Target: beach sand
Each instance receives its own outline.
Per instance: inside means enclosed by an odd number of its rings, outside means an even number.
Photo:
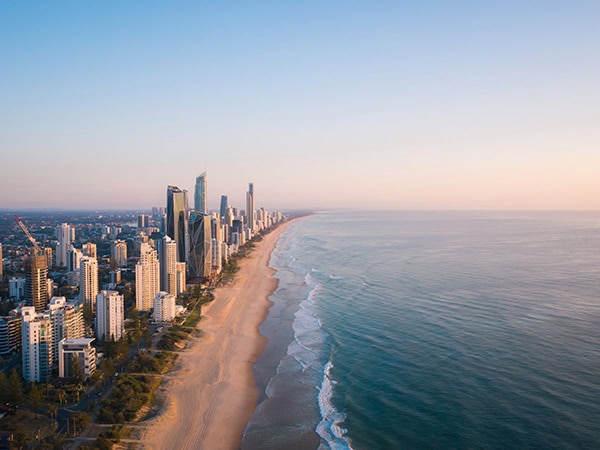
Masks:
[[[271,276],[276,272],[268,266],[271,254],[281,234],[292,221],[283,224],[267,235],[257,244],[249,257],[240,260],[240,268],[232,285],[215,289],[215,298],[203,311],[202,319],[199,325],[203,335],[190,350],[180,354],[180,367],[166,384],[167,404],[160,415],[147,423],[148,427],[143,439],[144,449],[236,449],[240,447],[243,432],[257,405],[259,394],[253,375],[253,365],[264,349],[267,339],[259,333],[259,326],[266,319],[271,303],[268,298],[276,289],[278,281]]]

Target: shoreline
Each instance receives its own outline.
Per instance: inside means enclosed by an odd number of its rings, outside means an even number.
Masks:
[[[281,235],[295,219],[291,219],[263,237],[248,257],[240,260],[238,271],[232,284],[215,289],[215,298],[205,309],[198,327],[202,334],[188,350],[180,353],[177,366],[161,389],[166,395],[165,404],[157,416],[144,423],[147,427],[141,441],[145,448],[152,449],[176,448],[187,449],[236,449],[240,447],[245,427],[255,411],[260,395],[253,371],[255,362],[265,349],[268,340],[260,332],[259,327],[264,322],[273,303],[268,298],[277,288],[278,280],[272,277],[277,271],[269,266],[271,255]]]

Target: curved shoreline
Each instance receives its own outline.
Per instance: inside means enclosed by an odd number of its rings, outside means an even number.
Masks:
[[[178,364],[180,368],[164,386],[167,396],[167,403],[158,417],[147,422],[148,427],[142,441],[145,448],[154,449],[176,448],[181,449],[235,449],[240,447],[243,432],[257,405],[259,394],[254,378],[253,367],[259,355],[264,351],[267,341],[258,329],[266,318],[272,302],[268,298],[277,288],[278,280],[272,276],[277,272],[269,266],[270,257],[280,236],[294,220],[290,220],[266,235],[255,247],[249,257],[240,261],[240,268],[232,285],[215,289],[215,299],[207,306],[200,323],[202,335],[189,350],[181,353]]]

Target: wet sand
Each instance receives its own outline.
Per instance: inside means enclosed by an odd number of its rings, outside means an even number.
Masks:
[[[256,407],[259,396],[253,373],[254,364],[268,341],[259,332],[259,326],[265,320],[271,303],[268,298],[276,289],[278,281],[271,276],[276,272],[268,266],[271,254],[281,234],[292,221],[278,227],[258,243],[250,256],[240,261],[240,268],[232,285],[215,289],[215,299],[205,309],[199,326],[203,335],[190,350],[182,353],[179,358],[181,367],[166,384],[167,403],[161,415],[149,422],[143,441],[144,447],[151,449],[236,449],[240,447],[243,432]]]

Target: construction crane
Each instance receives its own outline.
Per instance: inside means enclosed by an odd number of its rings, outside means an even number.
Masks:
[[[21,219],[16,215],[15,214],[15,218],[19,226],[33,246],[35,250],[35,255],[39,255],[43,253],[43,251],[29,231],[28,229]]]

